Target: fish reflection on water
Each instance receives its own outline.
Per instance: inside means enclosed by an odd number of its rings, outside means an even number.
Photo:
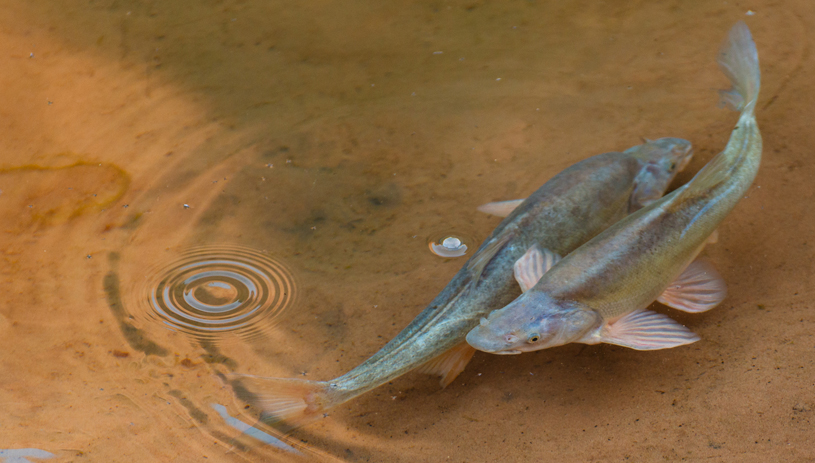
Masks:
[[[265,254],[247,248],[222,246],[193,249],[183,254],[181,258],[159,271],[155,282],[146,288],[149,316],[171,329],[186,333],[199,339],[210,340],[221,339],[218,334],[232,332],[244,337],[252,337],[271,327],[275,319],[294,303],[296,295],[296,287],[293,275],[284,264]]]

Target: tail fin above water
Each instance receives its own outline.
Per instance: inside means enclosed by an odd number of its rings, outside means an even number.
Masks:
[[[272,378],[247,375],[233,375],[234,379],[251,393],[243,399],[261,411],[261,420],[274,427],[287,432],[322,417],[335,405],[330,399],[328,392],[330,386],[329,382],[282,378]]]

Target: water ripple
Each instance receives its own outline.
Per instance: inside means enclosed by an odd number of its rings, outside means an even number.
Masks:
[[[296,294],[295,282],[291,271],[282,263],[263,253],[248,248],[220,247],[195,248],[185,253],[177,260],[159,271],[146,293],[151,318],[159,321],[171,329],[187,333],[201,339],[213,339],[220,333],[233,332],[245,337],[251,337],[272,326],[272,321],[293,304]]]

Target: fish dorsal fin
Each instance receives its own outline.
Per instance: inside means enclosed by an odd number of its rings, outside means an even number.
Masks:
[[[639,309],[624,316],[615,322],[604,327],[600,334],[600,342],[617,345],[639,350],[655,350],[675,347],[696,342],[701,338],[684,326],[664,315],[643,309]]]
[[[486,246],[478,251],[467,264],[468,270],[471,272],[473,280],[478,280],[485,267],[495,256],[509,241],[515,234],[510,232],[506,232],[499,237],[494,238],[488,242]]]
[[[703,195],[711,189],[730,178],[732,169],[737,162],[724,154],[726,152],[721,152],[706,164],[683,188],[678,194],[677,199],[673,203],[677,205],[682,204],[681,198],[685,199]]]
[[[512,200],[496,202],[487,203],[480,206],[476,209],[482,212],[501,217],[506,217],[522,203],[526,199],[518,199],[516,200]]]
[[[450,384],[464,369],[472,357],[476,350],[464,341],[417,368],[418,372],[441,376],[440,383],[443,388]]]
[[[711,264],[698,260],[691,263],[664,291],[657,301],[673,308],[687,312],[695,313],[707,311],[718,305],[726,297],[727,291],[726,285],[722,278]]]
[[[541,251],[537,245],[533,245],[522,257],[515,262],[514,267],[514,276],[524,293],[534,286],[546,272],[554,266],[562,257],[546,249]]]

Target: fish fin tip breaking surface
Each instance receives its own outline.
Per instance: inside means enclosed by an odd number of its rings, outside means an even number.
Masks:
[[[478,211],[500,217],[505,217],[511,214],[525,199],[518,199],[516,200],[512,200],[486,203],[477,208]]]
[[[535,286],[542,276],[559,261],[562,257],[547,249],[542,250],[536,245],[532,245],[523,256],[516,261],[513,268],[515,278],[524,293]]]
[[[681,275],[674,280],[656,301],[676,309],[692,313],[704,312],[715,307],[726,297],[727,289],[725,282],[712,265],[706,262],[697,260],[693,262],[685,269]]]
[[[450,384],[464,369],[471,359],[476,350],[464,341],[417,368],[417,372],[441,376],[440,383],[443,388]]]
[[[675,347],[696,342],[701,338],[684,326],[662,314],[646,310],[637,310],[606,326],[601,337],[602,342],[630,348],[637,350],[655,350]]]

